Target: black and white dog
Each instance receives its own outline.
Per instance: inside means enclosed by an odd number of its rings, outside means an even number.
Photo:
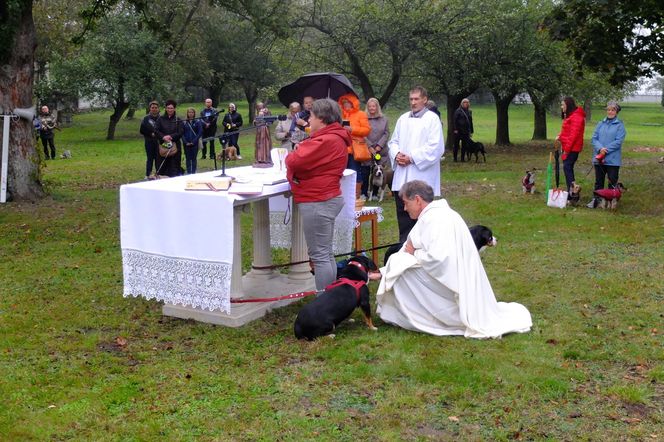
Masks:
[[[487,247],[497,246],[497,240],[493,235],[492,231],[488,227],[480,225],[476,225],[468,228],[470,232],[476,247],[479,252],[482,252]],[[404,244],[402,242],[389,247],[385,254],[384,261],[384,265],[386,265],[389,258],[392,254],[398,252]]]
[[[466,150],[462,152],[462,156],[465,155],[469,163],[473,154],[475,155],[476,159],[476,164],[479,159],[479,154],[482,154],[485,163],[486,161],[486,157],[485,153],[486,153],[484,145],[480,142],[476,142],[471,139],[466,148]]]
[[[472,237],[476,247],[479,252],[483,252],[486,247],[492,247],[497,245],[497,239],[493,235],[491,229],[485,226],[481,225],[476,225],[469,228]]]
[[[369,290],[367,286],[369,272],[377,269],[375,263],[365,256],[358,255],[349,259],[346,266],[338,270],[338,279],[327,287],[324,292],[303,307],[298,314],[294,324],[294,335],[299,339],[313,340],[320,336],[329,335],[334,338],[333,332],[339,324],[350,316],[357,307],[361,308],[367,327],[372,330],[377,330],[372,322]]]

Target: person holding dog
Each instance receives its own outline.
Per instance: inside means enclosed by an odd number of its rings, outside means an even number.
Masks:
[[[181,163],[182,151],[181,140],[184,130],[182,122],[176,115],[176,102],[170,99],[165,102],[165,113],[161,115],[157,121],[155,129],[157,136],[161,143],[159,147],[159,155],[157,159],[157,175],[163,175],[171,177],[182,175]]]
[[[460,106],[455,111],[453,117],[454,130],[453,131],[455,135],[454,138],[453,152],[454,162],[457,162],[459,147],[461,142],[461,162],[465,162],[465,157],[464,153],[468,150],[471,140],[471,136],[474,132],[472,113],[470,109],[470,102],[468,98],[464,98],[461,102]]]
[[[375,97],[367,99],[366,112],[371,129],[366,138],[369,150],[373,158],[371,160],[361,164],[363,172],[361,193],[368,198],[369,182],[373,161],[375,161],[382,167],[384,171],[389,167],[389,150],[387,145],[389,138],[389,123],[387,118],[383,115],[380,103]]]
[[[414,180],[422,180],[431,184],[436,196],[440,196],[440,161],[444,151],[444,143],[441,119],[426,107],[428,96],[426,89],[420,86],[416,86],[409,91],[410,111],[401,115],[397,122],[391,138],[388,143],[390,160],[394,172],[392,184],[392,193],[398,192],[405,183]],[[395,198],[396,212],[399,229],[399,242],[403,242],[417,220],[410,218],[405,210],[401,198]]]
[[[577,107],[573,98],[566,96],[561,103],[561,116],[563,120],[560,132],[556,138],[561,143],[563,166],[566,182],[566,188],[569,192],[575,179],[574,170],[574,166],[583,147],[583,141],[585,129],[585,124],[586,114],[582,107]]]
[[[409,216],[418,220],[400,251],[393,254],[379,273],[370,273],[370,279],[381,279],[376,296],[377,312],[384,321],[406,329],[439,336],[460,335],[471,338],[496,338],[511,332],[523,333],[531,330],[532,320],[529,312],[522,304],[497,302],[474,241],[466,223],[458,213],[451,209],[445,199],[434,200],[434,189],[424,181],[415,180],[402,185],[399,195]]]
[[[286,120],[279,120],[275,128],[275,138],[281,143],[280,147],[290,151],[293,149],[294,145],[292,137],[291,127],[295,120],[296,116],[300,111],[300,104],[297,102],[292,102],[289,106],[289,111],[286,116]]]
[[[234,103],[229,103],[228,112],[224,117],[222,122],[224,127],[224,133],[229,133],[229,135],[222,138],[222,146],[235,146],[237,154],[237,159],[241,160],[242,158],[240,154],[239,139],[239,133],[237,133],[243,124],[243,120],[241,114],[237,111]]]
[[[311,131],[310,138],[299,143],[298,148],[289,153],[285,160],[287,175],[294,201],[298,206],[300,212],[309,255],[314,265],[316,290],[322,290],[336,279],[337,267],[333,251],[333,240],[335,220],[344,205],[341,189],[341,181],[348,159],[347,147],[352,143],[351,134],[341,125],[342,120],[339,106],[335,101],[327,98],[317,100],[313,103],[309,120]]]
[[[592,161],[595,171],[595,181],[594,190],[604,189],[607,176],[609,188],[615,188],[618,184],[622,153],[622,145],[626,136],[626,131],[623,122],[617,117],[621,109],[617,102],[613,101],[609,101],[606,108],[607,116],[597,124],[592,137],[593,154]],[[598,203],[597,198],[593,198],[587,205],[588,208],[596,208]]]
[[[54,130],[59,129],[57,123],[57,118],[52,114],[47,106],[43,105],[40,110],[40,114],[39,118],[40,122],[40,127],[39,134],[41,138],[45,159],[55,159],[56,155],[56,150],[54,140],[55,135]],[[49,155],[49,146],[50,148],[50,158]]]

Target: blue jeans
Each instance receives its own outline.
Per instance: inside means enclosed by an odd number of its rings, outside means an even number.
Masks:
[[[186,174],[196,174],[197,165],[198,143],[194,145],[189,145],[185,146],[185,152]]]
[[[299,203],[298,207],[302,217],[304,233],[309,255],[313,263],[315,274],[315,284],[317,290],[322,290],[336,279],[337,267],[333,251],[333,240],[335,220],[337,216],[341,211],[344,205],[343,196],[339,196],[323,202]]]

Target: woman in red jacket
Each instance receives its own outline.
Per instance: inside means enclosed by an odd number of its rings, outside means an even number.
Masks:
[[[342,209],[344,204],[340,184],[347,161],[347,148],[352,142],[349,132],[343,128],[340,109],[336,102],[330,99],[319,99],[314,102],[309,120],[312,136],[298,144],[296,150],[290,152],[286,158],[287,175],[294,201],[297,205],[302,217],[304,234],[310,258],[314,265],[316,289],[322,290],[336,279],[337,268],[333,250],[333,238],[335,219]]]
[[[561,103],[561,108],[563,121],[560,133],[555,139],[561,142],[562,152],[563,168],[565,176],[567,189],[568,191],[575,180],[574,171],[574,165],[578,158],[579,153],[582,152],[585,127],[585,120],[586,116],[583,108],[577,107],[572,97],[565,97]]]

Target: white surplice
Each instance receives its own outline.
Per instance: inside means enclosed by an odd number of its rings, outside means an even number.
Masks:
[[[444,140],[440,118],[433,112],[427,111],[419,118],[412,117],[410,112],[404,113],[398,120],[391,138],[388,144],[390,160],[394,172],[391,190],[398,191],[407,182],[415,180],[422,180],[432,186],[435,196],[440,196],[440,162],[444,152]],[[396,165],[396,156],[400,152],[411,157],[412,163],[405,166]]]
[[[497,302],[475,245],[464,221],[458,213],[451,209],[445,199],[431,202],[421,213],[416,224],[408,236],[415,249],[414,255],[401,251],[392,255],[381,272],[382,276],[377,294],[377,312],[383,321],[411,330],[424,332],[436,335],[461,335],[472,338],[495,338],[511,332],[523,333],[529,331],[532,325],[530,313],[522,304]]]

